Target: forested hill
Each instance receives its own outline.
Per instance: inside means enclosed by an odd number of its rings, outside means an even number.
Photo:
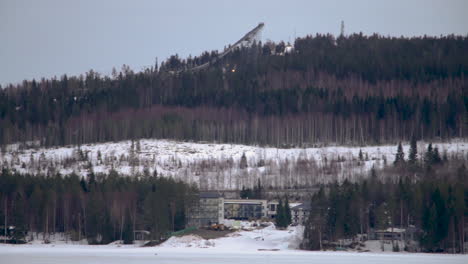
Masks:
[[[166,61],[140,72],[134,72],[126,66],[109,76],[102,76],[92,71],[79,76],[27,81],[0,89],[0,139],[2,144],[20,141],[40,140],[43,145],[58,145],[142,138],[166,138],[182,140],[196,140],[282,146],[300,146],[321,143],[356,144],[392,143],[412,137],[427,140],[467,136],[468,85],[465,77],[468,73],[468,37],[455,36],[439,37],[399,38],[356,34],[348,36],[315,35],[296,39],[291,52],[285,52],[285,43],[267,43],[237,50],[216,61],[217,51],[207,52],[198,57],[183,59],[173,56]],[[194,71],[189,69],[210,61],[214,62],[206,70]]]

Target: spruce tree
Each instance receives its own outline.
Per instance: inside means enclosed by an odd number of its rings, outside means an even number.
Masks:
[[[439,151],[437,145],[434,149],[433,156],[433,162],[434,164],[438,164],[442,162],[442,159],[441,159]]]
[[[279,203],[277,207],[276,224],[277,227],[281,228],[285,227],[285,220],[284,209],[283,204],[281,199],[279,199]]]
[[[430,143],[427,148],[427,150],[424,156],[424,161],[428,166],[431,165],[432,165],[433,161],[433,151],[432,144]]]
[[[402,142],[399,142],[396,155],[395,154],[395,158],[394,165],[400,165],[404,164],[405,160],[404,159],[404,154],[403,149],[401,143]]]
[[[291,210],[289,205],[288,198],[286,198],[284,208],[285,223],[285,227],[289,226],[292,222]]]
[[[251,198],[257,199],[261,199],[262,197],[262,189],[260,179],[258,179],[257,184],[254,188],[254,189],[253,197]]]
[[[417,142],[415,137],[414,135],[411,139],[410,146],[410,153],[409,151],[408,161],[410,165],[415,165],[417,162]]]
[[[141,152],[141,147],[140,140],[137,140],[136,145],[136,152],[139,153]]]
[[[244,152],[241,157],[240,164],[239,163],[240,169],[244,169],[247,168],[248,164],[247,163],[247,159],[245,153],[246,152]]]
[[[463,183],[462,186],[467,186],[468,182],[468,175],[466,167],[464,163],[457,169],[456,174],[456,175],[458,182]]]
[[[247,197],[246,192],[245,186],[242,186],[242,188],[240,192],[240,198],[243,199]]]

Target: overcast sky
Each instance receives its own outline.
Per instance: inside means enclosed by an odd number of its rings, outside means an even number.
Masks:
[[[69,75],[78,75],[92,69],[105,74],[110,73],[113,66],[119,70],[124,63],[136,71],[153,64],[156,57],[161,61],[176,53],[180,56],[197,55],[206,50],[222,49],[227,45],[236,41],[260,22],[266,23],[261,40],[287,41],[308,34],[323,33],[339,34],[341,20],[345,20],[345,33],[362,32],[366,34],[378,33],[383,35],[408,36],[460,34],[468,35],[468,0],[382,0],[324,1],[306,0],[302,1],[286,0],[281,1],[269,0],[206,0],[125,1],[119,0],[0,0],[0,84],[16,83],[26,79],[59,76],[65,73]]]

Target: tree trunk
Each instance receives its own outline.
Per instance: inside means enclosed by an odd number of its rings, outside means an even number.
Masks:
[[[453,217],[452,223],[453,221],[452,228],[452,244],[453,242],[452,247],[453,249],[452,250],[454,255],[456,252],[456,242],[455,227],[455,218]]]
[[[83,213],[84,229],[84,234],[86,238],[87,236],[87,225],[86,218],[87,220],[86,215],[86,207],[87,206],[83,205]]]
[[[403,202],[401,198],[400,201],[400,227],[403,227]]]
[[[323,250],[322,245],[322,240],[321,229],[320,227],[318,231],[319,233],[319,240],[320,250],[322,251]]]
[[[67,244],[68,241],[67,231],[66,220],[66,211],[65,198],[63,201],[63,231],[65,235],[65,240]]]
[[[4,227],[4,242],[6,245],[7,231],[7,220],[8,210],[7,205],[8,199],[6,195],[4,204],[5,208],[5,212]]]
[[[122,212],[121,217],[121,221],[120,234],[120,238],[122,244],[123,242],[123,233],[124,219],[123,215],[124,215]]]
[[[81,213],[78,213],[78,230],[79,228],[78,233],[78,238],[80,242],[81,240]]]
[[[465,222],[464,215],[462,215],[462,219],[461,224],[462,224],[461,231],[462,229],[461,236],[461,253],[464,254],[465,254]]]
[[[46,216],[45,231],[45,238],[49,239],[49,211],[47,207],[46,212]]]
[[[54,200],[54,204],[53,219],[53,232],[55,236],[56,230],[56,220],[57,204],[57,195],[55,195]]]
[[[136,207],[137,207],[135,203],[134,207],[134,211],[133,222],[133,238],[134,242],[136,240],[135,236],[136,222]]]

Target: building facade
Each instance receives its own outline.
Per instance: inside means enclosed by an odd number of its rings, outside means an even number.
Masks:
[[[225,199],[220,192],[200,192],[198,201],[196,203],[188,213],[187,226],[204,227],[214,224],[223,224],[225,219],[247,220],[256,219],[275,219],[276,215],[277,215],[278,201],[274,200],[269,201],[265,199]],[[292,224],[304,224],[306,221],[310,213],[310,203],[303,203],[291,207]]]
[[[306,202],[295,206],[291,208],[291,216],[292,224],[299,225],[304,225],[306,222],[311,212],[311,206],[310,202]]]
[[[212,225],[213,224],[219,224],[223,223],[224,217],[224,199],[219,192],[199,192],[199,199],[190,212],[188,217],[187,226],[203,227]]]
[[[275,200],[271,200],[273,201],[269,201],[267,205],[267,214],[268,218],[273,219],[275,219],[277,214],[277,209],[279,202]]]
[[[267,200],[257,199],[224,199],[224,217],[227,219],[236,219],[241,220],[256,219],[267,218]]]

